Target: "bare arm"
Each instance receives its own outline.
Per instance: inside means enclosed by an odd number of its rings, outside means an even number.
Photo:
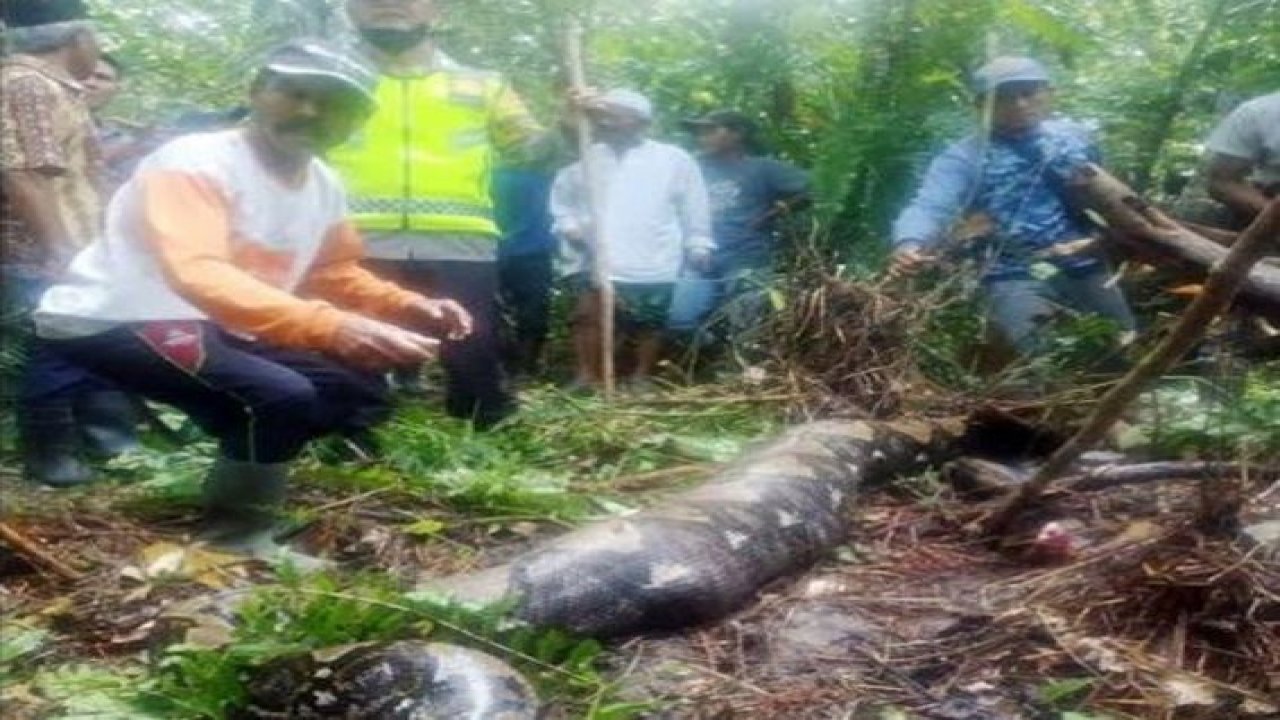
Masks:
[[[1268,203],[1268,199],[1261,190],[1248,181],[1248,177],[1253,165],[1250,160],[1220,153],[1216,153],[1211,156],[1208,167],[1208,189],[1211,196],[1245,218],[1251,218],[1259,214]]]
[[[74,247],[55,201],[56,194],[51,186],[52,176],[47,172],[36,170],[7,170],[1,173],[4,193],[10,200],[13,215],[33,234],[40,247],[47,252],[45,261],[50,267],[65,264],[74,252]]]

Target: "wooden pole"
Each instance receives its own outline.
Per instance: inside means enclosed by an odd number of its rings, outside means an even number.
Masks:
[[[1160,377],[1202,338],[1213,320],[1225,311],[1249,276],[1249,271],[1280,238],[1280,198],[1270,203],[1209,273],[1202,292],[1187,308],[1167,337],[1123,377],[1101,400],[1082,428],[1049,458],[1011,500],[994,514],[986,527],[992,535],[1002,535],[1025,510],[1029,509],[1053,481],[1070,467],[1083,453],[1102,440],[1124,411],[1152,381]]]
[[[591,239],[588,244],[591,254],[591,278],[599,299],[599,317],[601,341],[600,362],[605,398],[611,398],[615,390],[614,342],[615,330],[614,317],[615,295],[610,273],[608,245],[604,236],[604,200],[599,171],[592,151],[593,143],[591,122],[584,108],[577,107],[575,114],[579,156],[591,219]],[[582,47],[583,30],[579,22],[571,17],[567,24],[565,42],[566,62],[571,88],[581,95],[587,87]]]

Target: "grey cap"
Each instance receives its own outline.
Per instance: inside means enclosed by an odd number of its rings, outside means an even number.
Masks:
[[[300,39],[288,42],[271,50],[263,64],[263,68],[285,75],[324,77],[334,80],[359,94],[371,104],[376,103],[376,90],[379,80],[379,75],[376,69],[361,57],[341,47],[320,39]]]
[[[973,75],[972,84],[974,92],[980,95],[990,93],[1002,85],[1015,82],[1036,82],[1050,84],[1051,78],[1046,68],[1039,62],[1031,58],[1019,56],[1001,56],[991,60],[978,69]]]
[[[602,95],[599,100],[602,105],[612,108],[628,111],[645,120],[653,120],[653,109],[652,102],[645,96],[634,90],[618,88],[610,90]]]

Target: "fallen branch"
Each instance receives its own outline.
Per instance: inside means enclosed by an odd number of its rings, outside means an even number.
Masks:
[[[1032,507],[1050,484],[1064,472],[1086,451],[1101,441],[1126,409],[1151,382],[1164,374],[1189,350],[1202,339],[1211,322],[1226,310],[1248,276],[1249,271],[1280,237],[1280,200],[1273,200],[1210,272],[1202,293],[1193,300],[1169,334],[1100,400],[1093,413],[1081,429],[1049,458],[1011,500],[993,516],[987,526],[988,533],[997,536],[1004,534],[1026,510]],[[1135,223],[1143,221],[1144,216],[1136,212],[1125,220]],[[1153,222],[1145,222],[1145,227],[1159,229]]]
[[[1280,466],[1255,466],[1243,463],[1204,461],[1167,461],[1124,465],[1107,465],[1095,468],[1083,473],[1064,477],[1061,482],[1063,491],[1078,491],[1082,492],[1103,490],[1122,485],[1178,480],[1198,479],[1205,477],[1239,477],[1247,475],[1250,479],[1262,482],[1280,479]]]
[[[1223,231],[1180,223],[1162,212],[1106,171],[1096,168],[1077,189],[1083,203],[1103,217],[1108,228],[1107,240],[1140,261],[1181,271],[1186,275],[1198,279],[1206,276],[1227,257],[1229,250],[1241,237]],[[1247,270],[1239,287],[1239,302],[1272,317],[1280,317],[1280,266],[1268,263],[1259,263]]]
[[[75,581],[82,579],[83,574],[60,561],[42,548],[34,541],[18,530],[5,522],[0,521],[0,539],[10,546],[16,553],[36,565],[45,567],[64,579]]]

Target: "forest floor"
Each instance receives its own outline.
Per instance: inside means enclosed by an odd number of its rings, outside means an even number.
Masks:
[[[519,668],[533,672],[554,717],[970,719],[975,720],[1141,718],[1212,720],[1280,717],[1274,692],[1280,681],[1280,574],[1272,557],[1194,533],[1198,481],[1134,485],[1057,497],[1052,514],[1072,535],[1071,553],[1047,563],[1016,561],[984,544],[972,527],[986,506],[959,494],[936,473],[928,473],[867,497],[856,511],[852,540],[819,567],[764,589],[758,603],[719,623],[666,637],[639,638],[602,648],[538,636],[521,646],[484,625],[481,650],[510,646]],[[197,486],[208,448],[153,451],[115,463],[117,481],[75,493],[34,490],[6,470],[0,476],[6,518],[81,576],[67,580],[12,554],[0,555],[0,608],[7,629],[0,641],[5,718],[223,717],[238,672],[284,649],[434,632],[473,619],[432,615],[399,594],[416,580],[484,567],[593,518],[623,512],[700,481],[754,440],[769,436],[785,419],[779,399],[741,387],[713,387],[603,403],[544,389],[529,394],[526,419],[487,437],[429,412],[403,412],[385,438],[396,443],[383,464],[335,463],[317,454],[302,465],[295,494],[296,544],[340,562],[342,571],[318,580],[289,579],[191,544]],[[157,628],[181,601],[242,587],[281,587],[312,599],[289,605],[290,618],[250,630],[206,632],[192,665],[156,648]],[[1245,521],[1280,516],[1280,492],[1252,482]]]

